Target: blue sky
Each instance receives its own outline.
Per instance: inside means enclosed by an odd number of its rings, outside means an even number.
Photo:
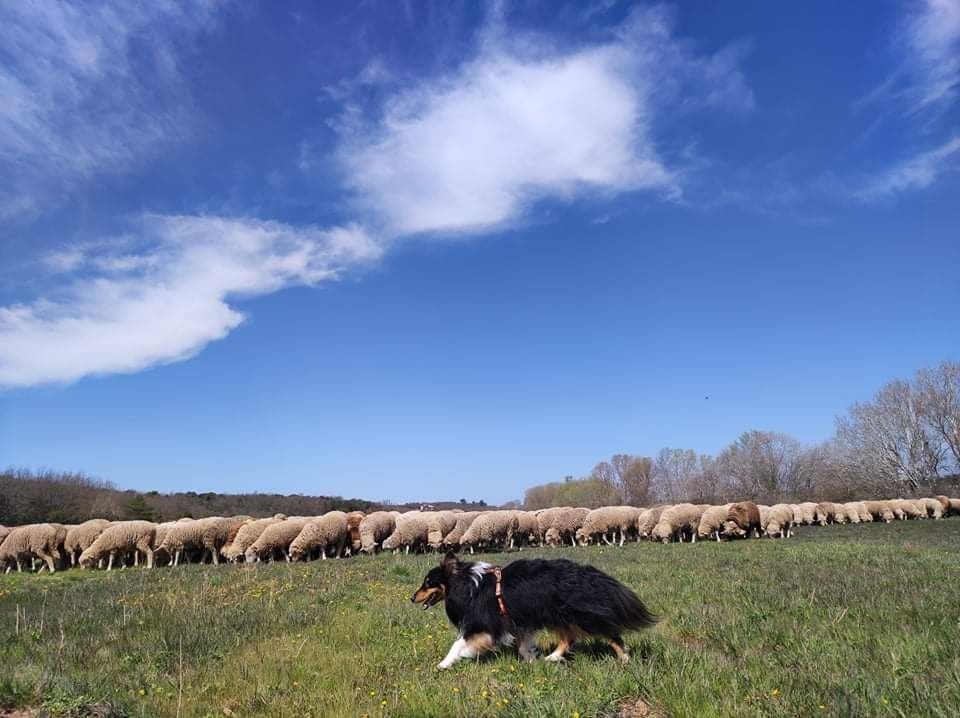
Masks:
[[[960,354],[957,320],[960,303],[960,1],[866,3],[246,3],[7,3],[0,6],[0,465],[81,470],[130,488],[339,494],[380,499],[519,497],[527,486],[581,473],[614,452],[653,453],[665,445],[715,453],[745,429],[773,429],[813,443],[830,437],[835,416],[891,379]]]

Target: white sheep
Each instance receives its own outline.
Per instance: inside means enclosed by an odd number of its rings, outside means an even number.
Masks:
[[[70,565],[75,567],[78,556],[91,545],[102,532],[110,525],[111,521],[103,519],[92,519],[70,528],[67,533],[64,543],[64,552],[69,557]]]
[[[251,563],[266,560],[275,559],[278,554],[282,554],[286,560],[290,562],[289,549],[290,545],[303,529],[306,524],[316,517],[294,516],[267,526],[256,540],[246,549],[245,556],[246,562]]]
[[[233,562],[244,561],[246,551],[260,536],[268,526],[278,523],[281,519],[270,517],[269,518],[257,519],[244,524],[238,530],[233,540],[221,549],[221,554],[226,561]]]
[[[569,542],[572,546],[576,546],[576,533],[583,525],[590,510],[586,508],[579,508],[562,507],[549,515],[549,526],[544,536],[544,544],[550,546],[557,546]],[[538,527],[542,526],[541,514],[538,518]]]
[[[443,546],[444,538],[456,525],[458,514],[451,511],[439,511],[435,512],[431,512],[428,517],[428,524],[427,545],[434,550],[438,550]]]
[[[222,517],[208,517],[208,518],[179,521],[167,528],[162,542],[157,548],[170,556],[174,567],[179,565],[181,557],[189,557],[190,552],[200,551],[201,562],[206,555],[207,549],[204,544],[204,534],[208,527],[219,521]]]
[[[456,522],[454,528],[443,537],[443,544],[450,548],[455,548],[459,547],[461,538],[473,522],[483,512],[477,511],[471,511],[467,512],[462,512],[457,514]]]
[[[889,502],[885,501],[865,501],[864,504],[866,508],[870,513],[874,520],[889,523],[896,519]]]
[[[157,525],[151,522],[134,520],[111,523],[80,556],[79,563],[82,568],[89,568],[97,564],[104,558],[108,558],[107,571],[111,570],[118,555],[122,560],[128,553],[133,552],[137,564],[139,552],[146,556],[146,568],[152,568],[154,563],[154,551]]]
[[[650,507],[642,511],[638,517],[637,526],[637,534],[640,539],[644,539],[649,538],[654,528],[657,524],[664,510],[670,507],[669,505]]]
[[[213,564],[218,564],[222,549],[233,541],[242,526],[254,520],[250,516],[243,515],[223,518],[219,517],[213,517],[204,520],[205,524],[201,536],[201,545],[204,551],[201,561],[205,556],[205,554],[209,554]]]
[[[721,536],[727,533],[726,525],[729,513],[729,509],[732,503],[721,505],[711,506],[703,512],[697,530],[697,536],[701,539],[707,539],[711,537],[715,537],[717,542],[721,541]]]
[[[326,560],[328,551],[332,549],[334,558],[339,558],[343,553],[349,536],[346,513],[341,511],[330,511],[305,525],[299,534],[290,544],[289,555],[292,562],[304,557],[309,558],[314,551],[318,550],[322,559]]]
[[[390,536],[396,528],[396,517],[400,514],[396,512],[384,511],[375,511],[364,517],[359,526],[359,534],[362,552],[371,554],[376,553],[384,539]]]
[[[40,559],[51,573],[55,572],[57,563],[60,558],[58,547],[58,530],[55,526],[48,523],[43,523],[15,527],[11,529],[0,545],[0,567],[4,567],[8,574],[14,565],[18,572],[22,572],[22,562],[26,560]]]
[[[591,510],[586,516],[583,523],[577,530],[575,535],[578,543],[584,545],[602,541],[607,545],[611,545],[617,542],[619,533],[619,546],[623,546],[628,536],[633,536],[636,532],[636,528],[641,509],[629,506],[608,506]]]
[[[789,538],[792,534],[792,530],[794,515],[790,505],[780,503],[767,508],[765,513],[761,507],[761,515],[763,523],[764,533],[769,537],[774,538],[778,536],[781,538]]]
[[[415,511],[402,514],[396,519],[395,529],[382,543],[382,549],[398,551],[403,548],[405,553],[409,553],[411,549],[418,550],[426,546],[430,515],[435,512],[419,512]]]
[[[943,515],[943,509],[941,503],[937,500],[933,498],[923,498],[915,500],[915,502],[920,508],[924,509],[928,517],[939,520]]]
[[[516,512],[518,523],[517,529],[514,538],[516,544],[522,547],[539,541],[539,526],[536,514],[528,511],[518,510]]]
[[[699,524],[706,507],[687,503],[682,503],[673,506],[663,511],[658,522],[651,533],[651,539],[667,543],[676,538],[682,543],[686,535],[692,542],[696,541]]]
[[[474,520],[461,538],[460,543],[461,547],[470,549],[471,555],[477,548],[488,549],[500,547],[507,548],[512,546],[514,535],[518,528],[519,520],[515,511],[505,510],[497,510],[484,512]]]

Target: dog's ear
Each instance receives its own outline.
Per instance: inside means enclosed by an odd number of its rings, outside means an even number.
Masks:
[[[458,563],[458,559],[453,551],[448,551],[446,555],[440,564],[446,575],[450,575],[454,573]]]

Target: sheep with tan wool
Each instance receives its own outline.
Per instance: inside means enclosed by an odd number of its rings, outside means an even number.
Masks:
[[[104,519],[93,519],[69,528],[64,543],[64,552],[69,558],[70,565],[75,566],[79,555],[90,546],[112,522]]]
[[[8,574],[15,565],[18,572],[22,572],[22,562],[40,559],[52,574],[56,569],[56,564],[60,558],[58,547],[58,530],[55,526],[48,523],[33,524],[12,528],[0,544],[0,569],[4,569]]]
[[[334,558],[339,558],[344,552],[349,536],[346,513],[341,511],[330,511],[306,524],[290,545],[289,554],[291,560],[296,561],[305,557],[309,559],[315,551],[319,551],[321,559],[326,560],[328,551],[332,551]]]
[[[535,512],[537,518],[539,539],[542,544],[546,545],[546,534],[553,524],[555,518],[565,511],[570,510],[571,507],[549,507]]]
[[[398,552],[402,549],[409,555],[411,548],[415,551],[426,547],[430,518],[429,514],[436,512],[419,512],[415,511],[405,513],[397,517],[395,529],[382,543],[382,549]]]
[[[875,521],[881,521],[887,523],[893,522],[896,518],[889,502],[887,501],[870,500],[862,502]]]
[[[285,560],[290,561],[289,550],[290,545],[303,529],[305,525],[317,517],[293,516],[269,525],[264,529],[254,542],[245,551],[245,559],[248,564],[261,561],[275,560],[282,555]]]
[[[428,517],[428,526],[427,543],[430,548],[434,550],[438,550],[443,546],[444,538],[456,525],[458,514],[451,511],[444,510],[430,513]]]
[[[475,519],[483,512],[477,511],[471,511],[467,512],[462,512],[457,514],[456,522],[454,528],[443,537],[443,544],[450,548],[455,548],[459,547],[460,541]]]
[[[241,528],[246,524],[253,521],[253,517],[243,515],[230,517],[213,517],[205,520],[206,524],[203,529],[201,539],[204,555],[209,554],[213,564],[218,564],[222,550],[233,541]]]
[[[924,508],[919,507],[914,501],[905,499],[896,499],[891,500],[891,504],[897,507],[903,512],[907,519],[919,519],[926,518],[926,512]]]
[[[949,498],[949,515],[956,516],[960,516],[960,499],[956,498]]]
[[[351,511],[346,514],[347,522],[348,538],[347,553],[351,555],[360,551],[362,545],[360,537],[359,527],[366,515],[363,511]]]
[[[250,521],[244,524],[239,528],[233,540],[221,549],[221,554],[226,561],[233,562],[239,562],[245,560],[245,554],[247,550],[260,536],[268,526],[278,523],[282,520],[272,517]]]
[[[396,527],[397,512],[385,511],[377,511],[369,514],[362,520],[359,526],[359,534],[362,552],[370,554],[376,553],[383,541],[393,533]]]
[[[145,554],[147,568],[152,568],[154,564],[154,550],[157,525],[147,521],[134,520],[116,522],[107,527],[87,549],[80,555],[79,563],[82,568],[90,568],[100,563],[102,559],[107,559],[107,571],[111,570],[118,556],[123,562],[124,557],[132,552],[137,564],[139,553]]]
[[[649,538],[654,528],[657,524],[663,512],[670,505],[662,505],[643,510],[638,517],[637,526],[637,534],[640,539],[644,539]]]
[[[723,505],[711,506],[703,512],[697,530],[697,536],[701,539],[708,539],[714,536],[718,543],[721,539],[721,535],[727,535],[726,525],[731,504],[725,504]]]
[[[790,509],[793,515],[792,524],[794,526],[799,526],[803,524],[803,510],[799,504],[786,504]]]
[[[771,538],[789,538],[792,534],[793,519],[794,515],[792,510],[788,504],[775,504],[764,511],[762,510],[764,534]]]
[[[583,524],[590,510],[585,508],[576,508],[564,507],[550,515],[550,524],[545,534],[544,544],[548,546],[559,546],[569,542],[572,546],[576,546],[576,532]],[[538,515],[538,527],[543,525]]]
[[[483,549],[506,548],[511,547],[519,524],[518,518],[515,511],[505,510],[485,511],[474,520],[459,541],[462,548],[469,548],[471,554],[478,548]]]
[[[204,535],[208,528],[221,519],[221,517],[209,517],[201,519],[192,519],[185,521],[179,521],[166,529],[163,540],[157,548],[169,556],[173,567],[179,566],[181,558],[190,558],[191,554],[199,552],[202,561],[208,550],[204,543]]]
[[[905,520],[907,516],[902,507],[894,500],[885,500],[890,509],[896,521],[897,520]]]
[[[521,547],[537,543],[539,543],[539,524],[535,513],[528,511],[518,510],[516,513],[518,521],[517,530],[515,536],[515,544]]]
[[[839,505],[833,502],[821,502],[816,505],[823,518],[822,525],[837,523],[843,523],[845,518],[845,513]],[[838,520],[838,514],[840,518]]]
[[[581,527],[577,529],[575,536],[578,544],[583,545],[602,542],[608,545],[612,545],[618,541],[619,533],[619,546],[623,546],[628,536],[634,536],[641,509],[629,506],[608,506],[591,510],[586,516]]]
[[[699,524],[706,507],[687,503],[681,503],[673,506],[663,511],[658,522],[651,533],[651,539],[666,543],[676,540],[682,543],[685,536],[695,543]]]
[[[939,520],[943,517],[943,509],[941,504],[937,499],[926,497],[924,498],[916,499],[915,502],[920,508],[924,509],[928,517]]]
[[[2,544],[5,539],[12,529],[4,526],[0,524],[0,544]]]

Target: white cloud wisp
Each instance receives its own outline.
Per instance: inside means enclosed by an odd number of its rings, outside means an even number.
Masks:
[[[266,294],[296,285],[313,285],[339,277],[345,270],[376,260],[382,252],[376,242],[355,225],[331,229],[297,228],[274,222],[194,216],[146,216],[142,222],[142,233],[136,242],[129,238],[70,248],[49,257],[48,268],[65,273],[68,280],[59,296],[0,308],[0,386],[11,387],[70,382],[89,375],[135,372],[154,365],[186,359],[240,325],[245,317],[229,300]]]

